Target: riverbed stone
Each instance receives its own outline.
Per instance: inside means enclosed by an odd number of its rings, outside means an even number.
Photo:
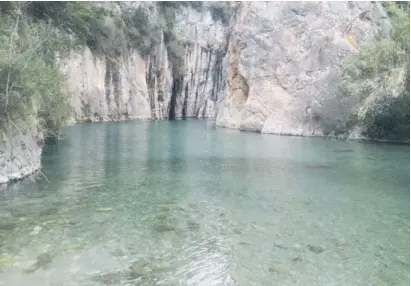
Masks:
[[[28,234],[32,236],[36,235],[41,231],[42,227],[40,226],[35,226],[31,232]]]
[[[36,265],[37,263],[38,267],[43,268],[47,266],[51,263],[53,259],[53,255],[50,253],[44,252],[46,253],[42,253],[37,256],[37,260]]]
[[[17,227],[17,223],[12,221],[2,221],[4,222],[0,222],[0,230],[8,231],[12,231],[13,230]]]
[[[307,244],[307,248],[312,252],[316,254],[319,254],[326,250],[326,248],[322,246],[308,245]]]
[[[71,252],[78,251],[82,249],[83,249],[84,246],[81,244],[67,244],[63,246],[63,249],[66,251]]]
[[[123,272],[121,271],[114,271],[116,272],[112,272],[94,275],[92,278],[92,280],[93,280],[100,283],[104,285],[116,285],[120,284],[123,278]]]
[[[188,221],[187,224],[188,229],[191,231],[198,231],[200,228],[200,224],[198,222],[192,221]]]
[[[39,212],[39,215],[42,216],[49,216],[54,215],[58,213],[59,209],[58,207],[50,207],[52,208],[48,208]]]
[[[39,254],[36,259],[36,262],[32,264],[29,268],[25,269],[24,272],[29,273],[35,272],[36,271],[41,268],[45,268],[52,262],[54,257],[53,254],[46,252]]]
[[[112,252],[112,254],[113,256],[120,257],[126,256],[125,250],[124,252],[122,249],[118,248],[116,249]]]

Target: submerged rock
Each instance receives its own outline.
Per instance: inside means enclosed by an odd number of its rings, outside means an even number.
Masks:
[[[126,256],[126,254],[123,250],[118,248],[119,249],[115,249],[112,253],[113,256],[120,257]]]
[[[307,247],[310,251],[315,253],[318,254],[322,253],[325,249],[325,248],[321,246],[307,245]]]
[[[91,279],[104,285],[121,285],[124,280],[129,282],[134,281],[139,283],[134,285],[154,285],[154,279],[155,281],[154,273],[154,269],[150,263],[144,260],[140,260],[131,264],[128,268],[102,274],[99,274],[92,277]],[[149,284],[143,284],[147,282]]]
[[[68,244],[64,246],[63,245],[63,249],[66,251],[70,252],[74,251],[78,251],[82,249],[83,247],[83,245],[81,244]]]
[[[32,236],[36,235],[40,232],[42,228],[39,226],[35,226],[32,231],[31,233],[30,231],[30,235]]]
[[[37,256],[37,260],[36,264],[41,268],[43,268],[50,264],[52,261],[53,260],[53,256],[49,253],[43,253]]]
[[[234,228],[233,231],[234,234],[241,234],[244,232],[242,230],[238,228]]]
[[[287,250],[288,248],[288,247],[278,243],[275,243],[274,246],[275,248],[284,249],[282,250]]]
[[[167,220],[168,216],[167,214],[163,213],[162,214],[158,214],[156,217],[157,220],[163,221]]]
[[[303,260],[299,255],[298,257],[292,258],[292,262],[299,262],[303,261]]]
[[[191,231],[198,231],[200,228],[200,224],[196,222],[192,221],[188,221],[187,224],[188,229]]]
[[[153,269],[150,267],[148,262],[144,261],[136,261],[138,262],[134,262],[126,271],[126,275],[128,279],[133,280],[138,278],[143,277],[147,278],[150,277]]]
[[[46,253],[39,254],[37,257],[37,261],[27,269],[23,272],[30,273],[34,272],[37,270],[41,268],[45,268],[51,263],[53,259],[53,255],[49,253],[45,252]]]
[[[268,267],[268,271],[271,273],[278,274],[289,274],[288,271],[279,265],[272,265]]]
[[[104,285],[116,285],[120,284],[123,278],[123,274],[122,271],[115,271],[117,272],[112,272],[101,274],[96,275],[92,277],[92,281],[93,280]]]
[[[245,241],[240,241],[239,244],[243,246],[247,246],[251,244]]]
[[[59,210],[60,209],[56,207],[52,207],[45,210],[41,211],[40,211],[39,215],[42,216],[49,216],[57,214]]]
[[[8,221],[4,222],[0,222],[0,230],[10,231],[14,230],[17,226],[17,223]]]

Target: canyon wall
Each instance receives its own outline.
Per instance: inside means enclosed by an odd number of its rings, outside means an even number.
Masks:
[[[86,46],[69,52],[69,56],[60,61],[61,69],[67,79],[68,96],[72,114],[71,123],[90,121],[106,121],[136,119],[208,118],[215,120],[217,125],[222,127],[273,134],[313,136],[333,135],[334,130],[347,119],[355,103],[342,96],[339,83],[343,62],[358,51],[359,44],[375,39],[377,34],[384,35],[390,30],[390,24],[379,2],[248,2],[232,3],[229,20],[216,17],[211,2],[203,2],[201,10],[190,4],[178,4],[174,9],[173,32],[178,42],[182,44],[183,61],[179,63],[179,75],[175,72],[164,34],[147,56],[132,48],[124,48],[122,54],[116,58],[94,53]],[[0,149],[0,183],[25,176],[40,167],[42,139],[37,144],[38,133],[32,136],[20,135],[5,140]],[[121,4],[107,2],[99,5],[107,5],[111,9],[127,9],[131,12],[144,4],[153,11],[152,21],[158,21],[159,13],[152,2],[125,2]]]
[[[342,97],[338,82],[344,60],[357,52],[358,44],[373,40],[378,33],[388,33],[389,23],[380,3],[361,2],[243,2],[232,5],[233,11],[229,24],[213,16],[211,6],[205,2],[200,10],[188,5],[180,5],[176,8],[173,29],[177,39],[182,45],[183,58],[180,75],[174,74],[167,47],[163,38],[148,56],[143,56],[136,50],[128,49],[114,62],[103,56],[96,56],[86,47],[79,51],[73,51],[63,67],[68,79],[69,98],[73,111],[73,122],[139,119],[206,118],[215,119],[218,126],[265,133],[312,136],[328,135],[348,118],[350,111],[356,103]],[[137,2],[129,5],[130,10],[142,5],[152,5]]]
[[[327,129],[332,120],[343,121],[348,114],[352,106],[342,98],[338,83],[343,61],[355,53],[358,45],[362,42],[372,40],[377,33],[387,31],[388,23],[378,3],[365,2],[243,2],[231,23],[231,35],[229,40],[227,78],[227,90],[218,110],[217,125],[240,130],[289,135],[320,136],[330,133]]]
[[[198,118],[215,118],[217,96],[223,87],[222,76],[223,72],[221,62],[226,52],[228,27],[219,20],[213,20],[210,10],[206,6],[200,11],[188,6],[181,6],[175,13],[174,31],[178,40],[184,43],[184,59],[181,75],[177,76],[172,74],[172,65],[169,59],[167,48],[162,37],[160,42],[148,56],[142,56],[137,50],[131,49],[126,50],[115,62],[105,56],[93,54],[88,47],[71,52],[70,56],[63,61],[62,68],[63,72],[67,77],[70,104],[73,110],[73,122],[90,121],[103,121],[133,119],[166,119],[170,117],[181,118],[191,117]]]

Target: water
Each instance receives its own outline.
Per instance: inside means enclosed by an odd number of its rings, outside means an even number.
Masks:
[[[19,182],[0,191],[0,285],[243,285],[409,285],[409,146],[336,141],[317,138],[284,137],[240,132],[217,128],[210,122],[193,120],[166,122],[139,122],[88,124],[71,127],[67,133],[67,139],[43,151],[43,170],[50,183],[39,177],[33,182],[27,181]]]

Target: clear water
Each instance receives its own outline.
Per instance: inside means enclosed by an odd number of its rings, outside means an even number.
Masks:
[[[193,120],[168,122],[139,122],[88,124],[70,127],[66,140],[44,150],[43,171],[50,180],[49,184],[39,176],[33,183],[26,180],[0,190],[0,285],[221,285],[409,285],[409,237],[410,231],[409,146],[336,141],[317,138],[284,137],[240,132],[217,128],[210,122]]]

